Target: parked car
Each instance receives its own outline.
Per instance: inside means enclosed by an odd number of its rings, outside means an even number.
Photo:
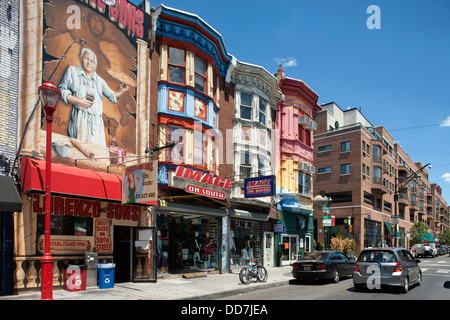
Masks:
[[[425,251],[425,257],[432,257],[434,258],[438,256],[438,250],[435,245],[434,243],[430,243],[429,245],[425,245],[424,247]]]
[[[293,266],[292,273],[295,278],[300,280],[307,279],[329,279],[336,284],[343,277],[352,276],[353,272],[354,260],[349,258],[339,251],[315,251],[302,258],[300,261],[293,263],[292,268]]]
[[[365,287],[374,288],[379,288],[384,285],[388,286],[392,286],[400,288],[402,292],[407,293],[411,285],[415,284],[420,285],[422,280],[422,272],[418,264],[421,260],[416,260],[410,252],[403,248],[370,248],[362,251],[357,259],[354,267],[353,280],[354,286],[357,291],[361,290]]]

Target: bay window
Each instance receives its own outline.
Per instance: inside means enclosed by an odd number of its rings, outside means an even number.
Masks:
[[[168,68],[169,69],[168,76],[168,81],[184,84],[185,72],[185,51],[177,48],[169,47]]]

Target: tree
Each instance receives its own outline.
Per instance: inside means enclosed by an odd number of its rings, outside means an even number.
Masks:
[[[447,230],[444,230],[437,235],[439,243],[439,244],[444,245],[449,245],[450,243],[450,231],[446,229]]]
[[[428,231],[428,226],[420,222],[416,221],[415,221],[413,226],[410,230],[411,237],[413,244],[418,244],[422,243],[423,237]]]

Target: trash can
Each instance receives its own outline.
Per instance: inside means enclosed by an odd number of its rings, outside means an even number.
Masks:
[[[115,264],[113,263],[98,263],[97,267],[98,273],[98,285],[100,289],[104,289],[113,288],[114,286],[114,282]]]
[[[71,292],[82,291],[86,290],[86,265],[68,265],[64,270],[64,289]]]

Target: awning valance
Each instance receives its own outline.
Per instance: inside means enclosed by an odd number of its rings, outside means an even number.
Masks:
[[[159,205],[155,208],[160,212],[169,213],[197,215],[212,216],[224,217],[228,215],[228,210],[224,208],[216,208],[199,206],[179,203],[169,202],[164,201],[160,200]]]
[[[260,221],[267,222],[269,218],[269,214],[259,213],[255,212],[251,212],[244,210],[236,209],[234,209],[230,211],[229,216],[231,218],[245,219],[247,220]]]
[[[58,164],[52,163],[52,176],[51,174],[52,184],[51,189],[52,193],[56,193],[94,198],[121,201],[122,197],[121,187],[122,185],[122,177],[118,175],[101,172]],[[22,192],[37,191],[44,191],[45,187],[45,180],[46,166],[45,161],[41,161],[25,157],[21,159],[21,172]]]
[[[15,185],[11,177],[0,175],[0,212],[18,212],[22,211],[22,202]]]

